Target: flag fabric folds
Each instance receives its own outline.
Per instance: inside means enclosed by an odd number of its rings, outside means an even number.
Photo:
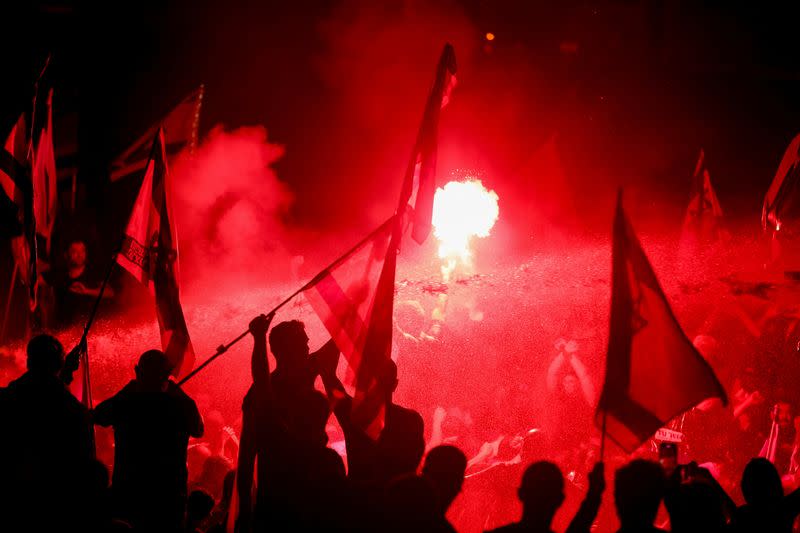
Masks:
[[[671,309],[652,268],[623,210],[620,193],[614,223],[612,254],[612,287],[610,327],[605,382],[596,415],[596,423],[605,429],[606,434],[628,452],[633,451],[669,421],[705,399],[716,397],[727,403],[725,391],[711,368],[683,333]]]
[[[194,364],[194,353],[179,299],[177,234],[174,219],[172,215],[169,179],[163,130],[159,129],[156,134],[142,184],[129,220],[117,262],[145,286],[154,289],[158,319],[161,334],[162,348],[173,367],[173,375],[179,377],[189,372]]]
[[[447,43],[442,53],[409,164],[403,182],[397,211],[392,217],[309,283],[304,294],[348,362],[348,385],[354,390],[351,418],[370,438],[377,439],[384,426],[386,393],[379,378],[391,358],[396,262],[408,204],[413,204],[412,237],[421,244],[430,232],[434,194],[439,113],[448,102],[455,83],[456,62],[453,47]]]
[[[705,165],[704,152],[701,148],[693,177],[689,203],[684,220],[682,232],[682,240],[698,240],[705,241],[714,240],[722,235],[722,220],[723,212],[711,182],[710,175]]]
[[[412,223],[412,237],[420,244],[425,240],[430,232],[433,207],[433,200],[436,188],[435,172],[436,168],[439,117],[441,109],[449,103],[451,91],[456,86],[456,60],[453,47],[448,43],[444,48],[437,67],[435,80],[428,98],[419,131],[403,182],[399,204],[398,213],[403,213],[409,203],[413,204],[414,212]]]
[[[2,164],[0,164],[0,185],[8,198],[21,205],[21,200],[24,189],[24,183],[27,179],[24,166],[28,155],[25,114],[22,114],[12,128],[4,143],[4,150],[2,154]]]
[[[205,87],[202,85],[186,97],[164,117],[147,131],[111,163],[110,181],[116,181],[126,177],[140,173],[145,167],[148,161],[151,143],[159,128],[162,128],[169,143],[165,148],[168,157],[173,157],[186,147],[192,149],[196,146],[198,132],[200,111]]]
[[[453,47],[446,43],[439,61],[433,86],[427,101],[422,121],[403,182],[397,210],[393,216],[348,253],[311,281],[304,294],[343,354],[349,366],[348,381],[354,391],[351,415],[354,423],[373,439],[378,438],[384,426],[387,394],[379,378],[391,358],[396,263],[407,206],[413,203],[412,237],[421,244],[430,232],[434,197],[439,114],[441,109],[448,103],[455,80],[456,62]]]
[[[348,364],[346,384],[354,390],[352,414],[353,420],[373,438],[377,438],[382,428],[385,413],[384,394],[379,388],[377,377],[383,365],[390,357],[392,338],[392,316],[397,248],[398,216],[393,216],[333,265],[318,275],[304,294],[343,354]]]
[[[35,205],[33,183],[31,179],[31,161],[32,151],[28,137],[24,112],[13,127],[6,139],[3,148],[0,152],[0,186],[8,199],[7,203],[14,214],[14,223],[16,227],[12,229],[11,251],[22,282],[28,288],[29,306],[32,311],[36,306],[37,257]]]
[[[44,117],[34,124],[38,131],[34,131],[34,146],[32,166],[32,176],[34,196],[34,211],[36,222],[36,232],[45,239],[48,252],[57,208],[57,178],[53,140],[52,111],[52,105],[53,89],[49,90],[45,104]]]

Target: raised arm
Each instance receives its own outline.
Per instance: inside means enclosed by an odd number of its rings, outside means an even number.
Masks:
[[[565,362],[565,357],[562,351],[554,359],[549,366],[547,372],[546,378],[546,382],[548,390],[552,392],[556,390],[558,383],[557,376],[558,372]]]
[[[572,354],[569,358],[570,365],[575,372],[577,376],[585,399],[589,405],[595,405],[595,390],[587,371],[585,367],[578,357]]]
[[[265,315],[262,314],[252,320],[249,325],[249,330],[254,339],[254,343],[251,361],[251,371],[253,382],[258,388],[264,388],[269,386],[269,366],[267,356],[267,331],[275,314]]]
[[[344,397],[346,393],[343,385],[336,375],[340,352],[332,338],[321,348],[314,354],[314,358],[316,369],[322,380],[328,396],[333,406]]]
[[[589,475],[589,488],[585,497],[578,510],[567,528],[566,533],[589,533],[592,525],[597,516],[602,499],[602,495],[605,489],[605,479],[604,464],[601,462],[597,462]]]
[[[443,422],[447,415],[446,411],[442,406],[437,406],[433,414],[430,439],[426,446],[426,451],[428,451],[435,447],[443,443],[443,430],[442,428]]]

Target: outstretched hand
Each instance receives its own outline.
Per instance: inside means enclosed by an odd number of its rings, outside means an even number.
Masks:
[[[258,316],[251,321],[249,325],[249,331],[253,336],[258,337],[266,335],[270,325],[274,317],[274,313],[270,313],[269,315],[262,314]]]

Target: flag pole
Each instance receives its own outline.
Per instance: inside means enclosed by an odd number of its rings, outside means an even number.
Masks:
[[[606,436],[606,427],[607,411],[603,410],[601,429],[600,454],[600,462],[604,461],[605,444]]]
[[[375,229],[322,270],[313,278],[291,294],[269,311],[268,315],[276,312],[292,300],[298,295],[316,284],[331,270],[335,268],[359,248],[372,239],[378,234],[385,229],[386,226],[394,221],[397,215],[394,215],[385,222]],[[184,377],[178,383],[179,387],[183,385],[200,372],[213,361],[226,352],[249,334],[249,328],[235,338],[227,343],[219,346],[214,354],[209,357],[201,364]]]
[[[87,339],[89,331],[95,319],[98,308],[103,296],[109,280],[113,271],[120,248],[119,246],[112,255],[112,259],[109,266],[94,303],[88,319],[85,325],[81,340],[83,342]]]
[[[88,334],[96,316],[98,309],[107,285],[113,271],[119,248],[112,254],[112,259],[92,308],[91,312],[84,327],[83,333],[79,342],[79,346],[83,345],[85,347],[87,342]],[[90,374],[90,369],[88,353],[88,349],[82,349],[81,360],[84,365],[84,381],[83,385],[84,391],[83,393],[87,399],[90,406],[92,405],[91,383]]]

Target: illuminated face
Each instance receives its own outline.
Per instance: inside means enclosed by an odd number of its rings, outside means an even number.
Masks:
[[[83,266],[86,264],[87,256],[86,245],[80,241],[71,243],[67,251],[67,258],[70,266]]]
[[[790,404],[785,402],[781,402],[777,404],[777,422],[779,426],[783,427],[787,427],[791,425],[793,420],[793,416],[792,409]]]
[[[573,375],[569,374],[563,377],[562,383],[563,389],[566,394],[571,395],[576,394],[578,387],[578,383],[576,377]]]

